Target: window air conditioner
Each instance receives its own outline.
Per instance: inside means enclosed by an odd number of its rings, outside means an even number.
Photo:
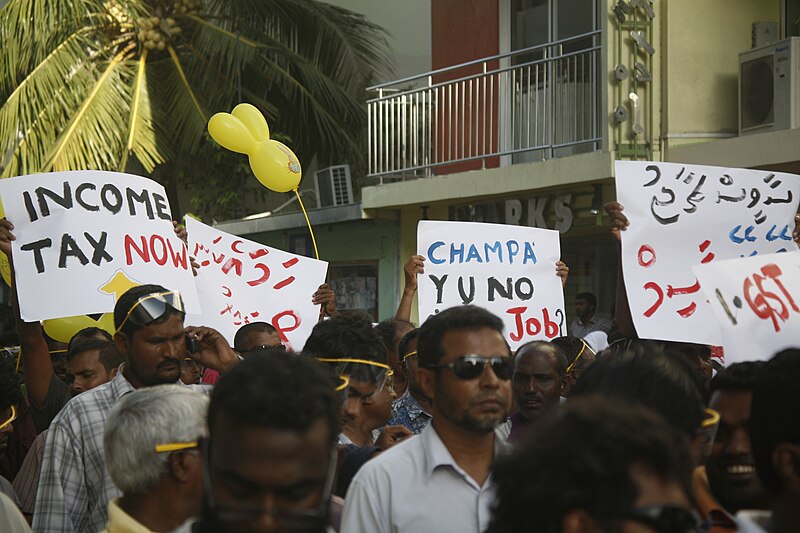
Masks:
[[[338,165],[325,168],[315,173],[315,187],[318,200],[318,206],[323,207],[340,206],[353,203],[353,195],[349,165]]]
[[[739,54],[739,135],[797,128],[800,127],[800,37],[793,37],[744,52]]]

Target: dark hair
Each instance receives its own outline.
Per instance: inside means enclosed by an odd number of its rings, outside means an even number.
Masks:
[[[109,342],[113,342],[113,338],[111,334],[105,330],[98,327],[91,326],[83,329],[74,334],[67,345],[67,352],[71,351],[74,345],[91,339],[95,339],[99,340],[101,338]]]
[[[442,339],[447,332],[453,330],[473,330],[483,328],[490,328],[503,334],[503,324],[502,320],[490,312],[480,307],[472,305],[463,305],[450,308],[429,317],[420,327],[418,346],[418,358],[421,367],[433,366],[439,363],[443,354]]]
[[[414,328],[414,324],[408,321],[400,319],[393,318],[384,320],[377,324],[374,328],[381,338],[388,351],[389,350],[394,347],[394,340],[399,326],[404,325]]]
[[[112,342],[95,339],[88,339],[73,345],[67,353],[67,362],[80,354],[88,351],[99,350],[98,357],[100,362],[107,371],[109,371],[120,366],[123,362],[123,358],[116,345]]]
[[[234,339],[234,350],[239,352],[243,351],[243,345],[245,344],[250,333],[266,333],[270,334],[278,332],[275,327],[265,322],[255,322],[246,324],[239,328],[235,334]]]
[[[752,392],[754,388],[758,376],[765,363],[762,361],[748,361],[731,365],[716,374],[710,383],[710,391],[712,394],[717,391],[737,391]]]
[[[695,372],[688,362],[680,355],[664,351],[652,343],[640,342],[633,345],[627,350],[609,353],[590,366],[578,381],[572,391],[572,397],[596,394],[613,397],[643,405],[662,415],[673,427],[692,437],[696,434],[704,417],[704,405],[701,386]]]
[[[762,367],[758,375],[753,392],[750,425],[750,438],[757,471],[764,486],[774,494],[779,494],[783,488],[780,476],[775,470],[772,460],[772,455],[776,447],[781,443],[800,444],[800,404],[797,400],[797,388],[800,381],[800,348],[792,348],[780,352]]]
[[[586,300],[592,307],[596,308],[597,304],[597,300],[595,295],[590,292],[583,292],[576,295],[576,301],[581,300]]]
[[[342,400],[337,401],[330,378],[318,364],[305,357],[266,350],[256,350],[248,357],[223,374],[211,393],[208,420],[210,434],[212,439],[218,417],[223,414],[228,422],[272,429],[305,432],[316,421],[322,419],[330,430],[330,442],[334,442],[339,432],[339,412]]]
[[[343,312],[328,320],[322,321],[315,325],[302,350],[303,355],[315,358],[352,358],[368,360],[387,365],[386,349],[380,337],[373,327],[369,315],[361,312]],[[375,369],[366,365],[354,364],[347,369],[349,377],[359,381],[370,382],[375,382]],[[325,368],[334,374],[337,365],[326,364]]]
[[[531,353],[535,353],[539,352],[552,354],[555,358],[556,362],[556,369],[559,376],[563,379],[565,375],[568,364],[567,358],[563,350],[557,345],[553,343],[545,341],[531,341],[519,347],[514,355],[514,359],[515,367],[521,356]]]
[[[567,336],[559,337],[552,339],[551,344],[561,349],[568,361],[568,364],[574,361],[580,351],[584,349],[584,341],[577,337],[569,335]]]
[[[4,410],[11,406],[20,404],[22,400],[21,381],[16,371],[15,363],[12,359],[2,358],[0,361],[0,409]]]
[[[691,493],[690,484],[691,465],[686,448],[681,442],[681,436],[650,411],[640,406],[626,404],[601,397],[589,397],[578,400],[570,400],[557,417],[535,427],[525,442],[515,449],[513,454],[498,461],[493,474],[498,489],[488,533],[512,533],[531,530],[531,519],[535,520],[535,530],[540,533],[560,533],[564,516],[572,510],[584,510],[606,531],[616,530],[613,526],[624,514],[632,509],[640,491],[631,474],[631,468],[639,463],[665,481],[678,481],[688,498]]]
[[[401,362],[403,361],[403,357],[408,353],[408,346],[413,340],[418,338],[420,330],[419,328],[415,328],[404,335],[400,341],[398,345],[398,354]]]
[[[129,320],[125,320],[129,313],[140,298],[147,295],[170,291],[162,286],[153,284],[147,284],[133,287],[121,295],[117,301],[114,310],[114,322],[116,330],[120,330],[120,325],[125,322],[122,332],[129,336],[133,334],[143,327]],[[178,312],[170,309],[165,315],[153,323],[158,323],[168,318],[174,312]]]

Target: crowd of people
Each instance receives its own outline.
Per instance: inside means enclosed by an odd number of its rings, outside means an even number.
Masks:
[[[396,315],[375,325],[367,314],[336,311],[335,296],[326,284],[312,296],[322,314],[299,354],[287,351],[276,328],[261,322],[242,326],[230,345],[220,333],[208,327],[187,327],[181,294],[159,285],[137,285],[120,296],[114,306],[114,335],[97,328],[82,329],[65,345],[48,338],[40,323],[21,320],[13,280],[11,290],[20,350],[0,358],[0,531],[144,533],[149,532],[492,532],[800,533],[800,404],[795,396],[800,376],[800,349],[783,350],[768,361],[713,365],[712,347],[637,338],[622,285],[618,290],[613,319],[598,315],[595,295],[580,292],[568,336],[524,344],[513,353],[505,339],[502,320],[485,309],[469,305],[454,307],[427,318],[419,327],[410,321],[417,276],[424,272],[426,258],[414,255],[404,267],[405,285]],[[616,241],[628,225],[620,205],[606,205]],[[0,249],[12,259],[13,224],[1,220]],[[569,267],[558,261],[554,271],[566,285]]]

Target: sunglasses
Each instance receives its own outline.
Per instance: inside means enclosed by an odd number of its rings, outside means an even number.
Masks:
[[[621,518],[635,521],[645,525],[658,533],[696,533],[699,522],[697,516],[692,512],[686,509],[679,507],[664,505],[657,505],[632,510],[621,517]]]
[[[0,424],[0,430],[4,429],[5,428],[10,425],[13,421],[15,421],[17,417],[17,413],[14,405],[10,405],[10,411],[11,413],[8,419],[7,419],[1,423]]]
[[[497,378],[505,381],[511,379],[513,372],[513,365],[511,357],[492,356],[465,355],[448,364],[430,365],[425,368],[451,368],[456,378],[463,380],[470,380],[478,378],[484,371],[487,364],[491,366],[492,370]]]
[[[126,315],[116,332],[120,332],[128,321],[139,326],[145,326],[157,320],[166,314],[170,309],[184,314],[186,313],[180,293],[176,291],[156,293],[143,296],[133,305]]]
[[[259,350],[286,351],[286,346],[282,344],[272,345],[262,344],[245,351],[242,351],[241,354],[248,354]]]

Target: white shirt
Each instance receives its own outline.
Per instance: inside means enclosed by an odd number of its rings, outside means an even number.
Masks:
[[[365,464],[353,479],[346,496],[341,529],[341,533],[380,533],[422,531],[429,533],[443,532],[480,533],[488,527],[495,490],[491,475],[481,487],[457,464],[430,423],[420,434],[399,444]],[[495,452],[504,451],[507,446],[502,438],[495,433]]]

